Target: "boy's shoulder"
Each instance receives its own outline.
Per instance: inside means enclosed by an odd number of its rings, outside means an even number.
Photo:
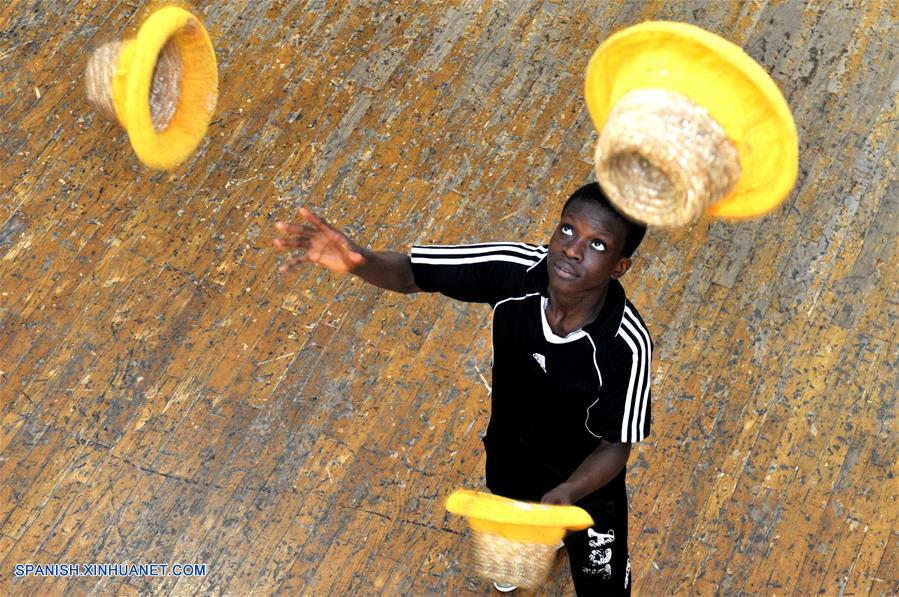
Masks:
[[[650,339],[648,328],[635,305],[627,297],[624,289],[618,280],[612,278],[607,293],[606,302],[596,320],[588,326],[587,330],[594,340],[605,342],[635,333],[645,337],[647,343]]]

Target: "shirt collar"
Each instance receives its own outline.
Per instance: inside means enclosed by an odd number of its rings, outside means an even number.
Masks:
[[[595,338],[614,337],[617,333],[623,317],[626,299],[624,289],[618,280],[611,278],[604,304],[597,318],[582,329]],[[529,268],[526,273],[526,282],[529,292],[539,292],[543,297],[548,297],[548,275],[547,256],[544,256],[540,261]]]

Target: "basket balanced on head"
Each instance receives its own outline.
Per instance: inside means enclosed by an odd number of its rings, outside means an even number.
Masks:
[[[623,30],[611,36],[596,50],[587,67],[585,93],[589,113],[600,135],[594,156],[597,180],[612,202],[630,218],[654,226],[677,226],[693,222],[704,212],[716,217],[734,219],[752,218],[771,211],[787,197],[795,183],[798,167],[798,142],[795,124],[786,101],[765,70],[735,44],[690,24],[667,22],[647,22]]]
[[[472,530],[472,552],[477,573],[487,580],[529,588],[537,587],[547,579],[556,549],[567,531],[585,529],[593,525],[593,518],[584,510],[575,506],[561,506],[517,501],[495,495],[469,490],[456,490],[447,500],[446,507],[449,512],[466,517]]]
[[[198,18],[183,8],[169,6],[153,12],[140,27],[136,38],[108,43],[95,50],[88,63],[86,74],[87,97],[102,115],[117,121],[125,128],[138,158],[150,168],[173,170],[190,156],[204,137],[214,112],[218,94],[218,79],[215,55],[209,38]]]

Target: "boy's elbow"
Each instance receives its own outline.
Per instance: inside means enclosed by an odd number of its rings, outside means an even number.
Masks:
[[[402,273],[399,286],[401,290],[398,290],[404,294],[413,294],[421,291],[416,282],[411,262],[411,257],[404,255]]]
[[[410,276],[408,280],[404,280],[404,282],[398,290],[400,292],[407,295],[416,293],[422,291],[415,282],[413,277]]]

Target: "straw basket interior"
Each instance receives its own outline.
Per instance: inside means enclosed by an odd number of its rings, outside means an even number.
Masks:
[[[163,47],[158,56],[152,80],[150,98],[151,119],[155,130],[159,132],[167,129],[175,114],[181,95],[182,62],[180,53],[174,41],[170,40]]]
[[[157,134],[167,129],[175,114],[181,95],[181,85],[183,62],[176,43],[171,39],[163,47],[158,54],[153,73],[149,100],[151,121]],[[94,51],[89,60],[86,72],[87,97],[99,112],[108,119],[119,120],[114,103],[114,78],[120,56],[126,43],[133,43],[129,41],[116,41],[105,44]]]

